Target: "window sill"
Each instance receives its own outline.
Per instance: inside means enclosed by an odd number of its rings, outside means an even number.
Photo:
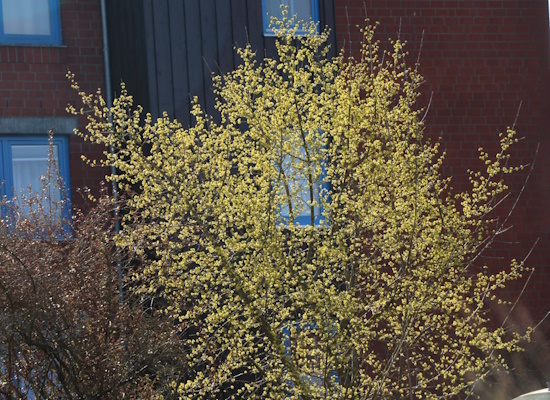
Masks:
[[[49,48],[61,48],[59,49],[67,48],[67,46],[63,44],[31,44],[11,43],[0,43],[0,47],[28,47]]]

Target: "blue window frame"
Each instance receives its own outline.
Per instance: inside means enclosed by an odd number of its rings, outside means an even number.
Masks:
[[[270,25],[270,21],[272,16],[282,19],[282,10],[281,6],[288,6],[288,17],[296,16],[296,20],[310,21],[319,22],[319,0],[262,0],[263,28],[265,36],[276,36]],[[296,33],[298,35],[304,35],[307,33],[303,29],[299,29]]]
[[[41,177],[48,172],[48,159],[49,145],[47,136],[32,136],[23,135],[19,136],[0,136],[0,178],[4,183],[1,188],[1,195],[11,199],[17,194],[29,195],[29,184],[34,192],[42,189]],[[63,181],[63,186],[64,193],[61,193],[61,188],[57,188],[57,192],[52,194],[53,200],[61,200],[63,196],[66,200],[70,200],[70,184],[68,150],[68,138],[63,136],[53,138],[53,148],[55,161],[59,170],[59,174]],[[62,213],[58,216],[68,217],[68,208],[64,207],[62,211],[60,207],[51,211]]]
[[[0,0],[0,44],[45,45],[61,45],[61,37],[59,0]]]

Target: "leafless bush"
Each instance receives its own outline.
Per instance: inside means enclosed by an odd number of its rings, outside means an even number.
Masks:
[[[171,321],[147,311],[138,300],[130,298],[121,303],[119,293],[117,267],[128,267],[131,261],[127,254],[120,254],[113,243],[114,225],[112,214],[112,200],[106,195],[97,200],[86,213],[75,212],[69,219],[66,200],[52,199],[50,185],[60,187],[55,175],[50,174],[43,179],[44,188],[36,192],[31,191],[17,199],[3,199],[2,204],[2,217],[0,221],[0,395],[6,399],[33,398],[152,398],[170,391],[169,384],[182,370],[183,356],[175,342],[177,338],[171,328]]]

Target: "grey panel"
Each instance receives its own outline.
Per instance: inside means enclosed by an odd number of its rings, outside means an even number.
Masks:
[[[189,93],[189,87],[187,69],[187,39],[184,21],[185,21],[185,14],[184,5],[181,0],[169,0],[170,35],[171,37],[171,51],[172,57],[171,62],[172,68],[173,90],[175,117],[184,127],[188,127],[190,121],[189,106],[190,108]]]
[[[240,61],[232,46],[244,47],[249,41],[260,59],[265,55],[272,57],[276,55],[275,38],[263,36],[262,5],[261,0],[117,0],[109,3],[109,23],[112,28],[110,36],[113,83],[115,91],[120,80],[126,81],[130,93],[155,117],[159,116],[159,112],[165,110],[187,127],[189,123],[190,96],[198,96],[201,106],[211,113],[215,107],[211,83],[211,72],[226,73],[234,69]],[[335,25],[333,0],[319,0],[319,12],[322,25],[329,25],[333,30]],[[332,55],[336,49],[335,32],[331,35]]]
[[[248,39],[252,47],[257,53],[258,59],[262,59],[265,54],[264,50],[263,33],[262,4],[262,2],[258,0],[247,0],[247,14],[248,22],[247,20],[248,32]]]
[[[153,16],[154,26],[154,37],[156,65],[156,71],[159,109],[160,113],[166,111],[170,117],[174,118],[174,107],[173,88],[171,56],[171,44],[170,23],[168,8],[168,0],[154,0]]]
[[[319,9],[320,19],[320,29],[323,30],[327,26],[329,27],[331,34],[329,38],[330,47],[329,57],[334,57],[337,53],[336,32],[335,28],[336,28],[334,8],[334,0],[319,0],[319,4],[320,10]]]
[[[187,58],[189,85],[189,89],[191,96],[199,96],[199,102],[203,108],[205,104],[204,93],[203,53],[202,55],[200,12],[199,0],[188,0],[184,2],[185,10],[185,26],[187,42]]]
[[[212,89],[212,73],[218,69],[217,34],[216,6],[213,0],[201,0],[200,5],[201,35],[203,59],[204,94],[207,114],[214,115],[214,95]]]
[[[244,47],[248,42],[247,33],[248,29],[247,24],[247,13],[246,0],[231,0],[231,11],[233,39],[233,44],[239,47]],[[235,53],[233,54],[234,62],[234,66],[240,64],[240,57]]]
[[[155,44],[154,30],[153,9],[153,0],[144,0],[143,6],[144,8],[144,20],[145,36],[146,58],[148,73],[148,82],[150,101],[150,111],[154,119],[159,116],[158,100],[157,79]]]
[[[226,73],[234,69],[233,56],[234,51],[233,46],[232,23],[231,18],[231,2],[227,0],[217,0],[216,5],[217,40],[218,46],[218,58],[219,64],[216,73]]]

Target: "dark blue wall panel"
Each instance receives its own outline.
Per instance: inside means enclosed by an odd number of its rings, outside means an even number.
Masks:
[[[111,52],[113,82],[124,81],[129,82],[128,89],[140,92],[136,100],[156,118],[166,110],[171,118],[177,118],[185,127],[192,123],[190,116],[190,99],[197,95],[200,105],[209,113],[214,113],[215,97],[212,91],[212,74],[226,73],[234,69],[240,60],[234,51],[234,46],[244,46],[249,42],[259,58],[276,56],[275,38],[263,36],[261,0],[121,0],[109,2],[110,43],[115,50]],[[335,29],[333,0],[319,0],[321,23]]]

